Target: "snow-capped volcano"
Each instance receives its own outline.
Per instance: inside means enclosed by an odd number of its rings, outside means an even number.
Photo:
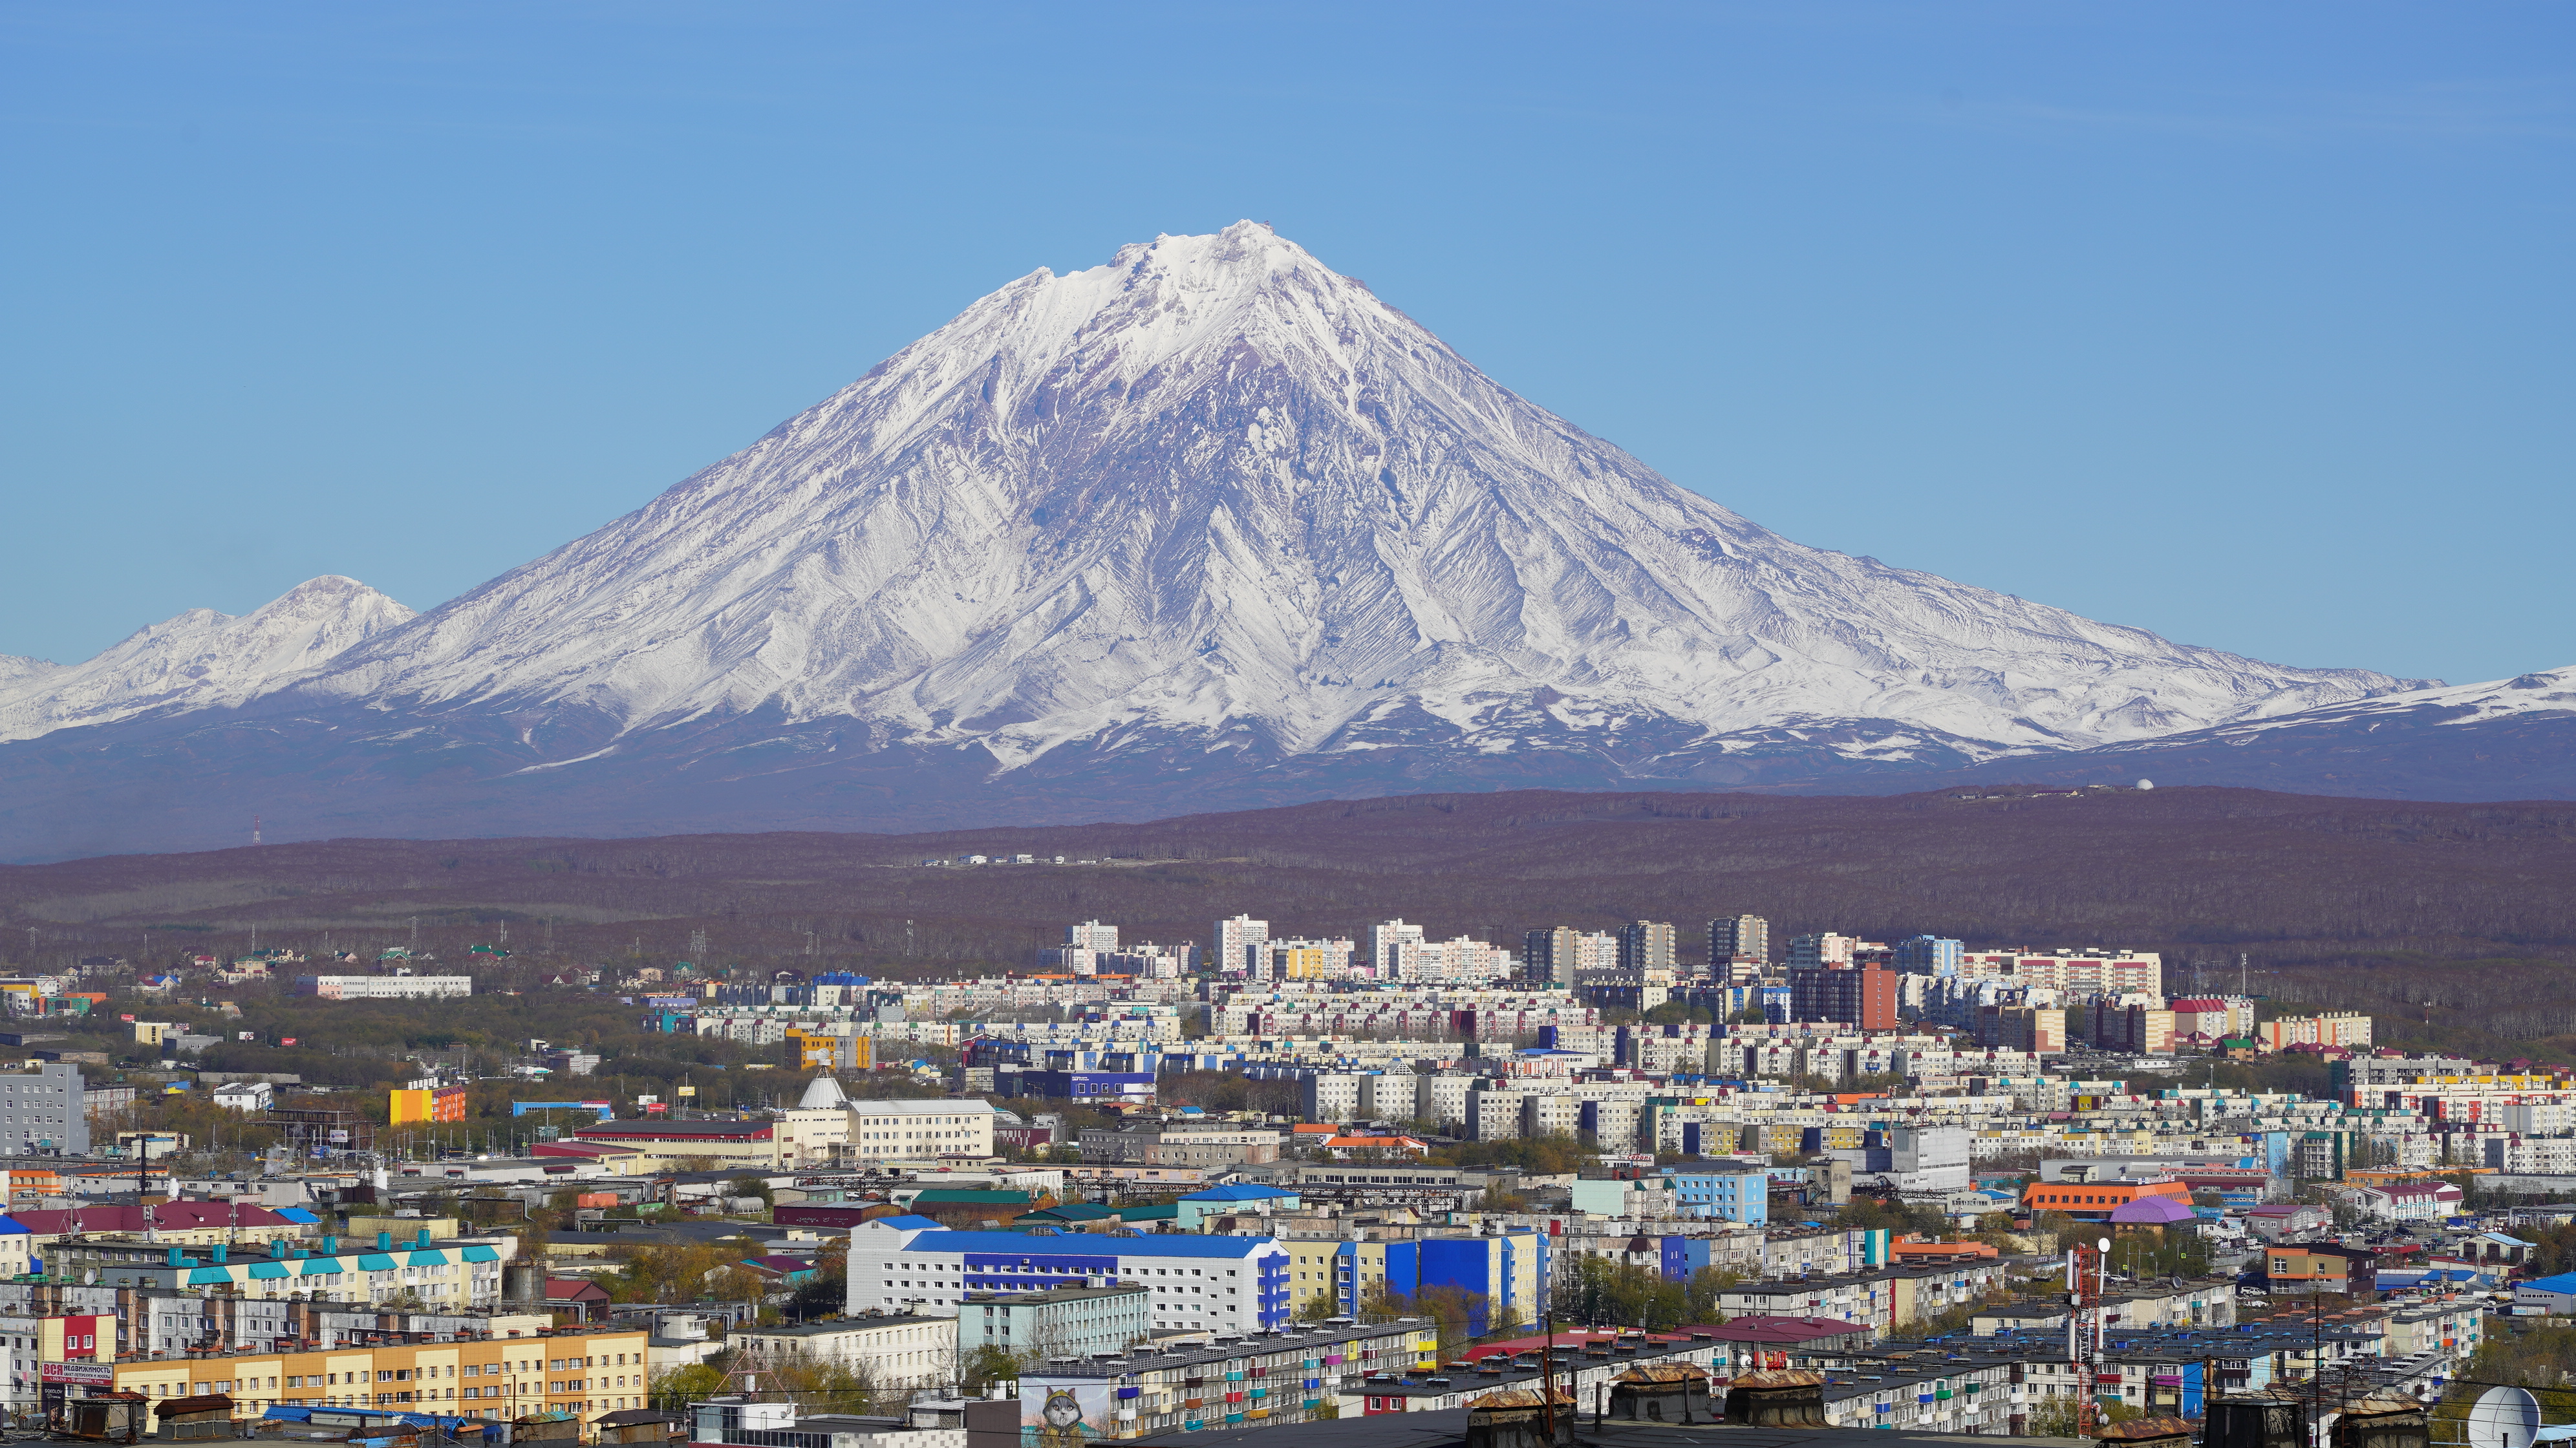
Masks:
[[[1194,739],[1280,757],[1436,743],[1481,753],[1608,748],[1653,734],[1652,752],[1727,750],[1786,729],[1834,732],[1836,749],[1877,760],[2074,748],[2352,700],[2406,686],[2379,673],[2269,665],[1777,537],[1497,385],[1411,319],[1263,226],[1245,222],[1212,236],[1164,237],[1068,277],[1040,270],[1009,284],[817,406],[631,514],[350,653],[296,691],[442,715],[502,710],[521,720],[581,717],[587,742],[713,717],[863,721],[873,745],[979,743],[1006,770],[1074,741]]]
[[[237,617],[201,607],[144,628],[87,661],[69,666],[12,657],[0,658],[0,740],[30,739],[67,727],[103,724],[139,716],[239,706],[273,692],[367,639],[414,618],[414,610],[353,579],[329,575],[307,581],[262,608]]]
[[[1260,225],[1156,240],[1078,274],[1023,276],[760,440],[618,520],[419,617],[347,579],[320,579],[244,620],[190,613],[72,668],[0,658],[0,859],[233,842],[257,812],[275,837],[916,828],[1157,816],[1331,797],[1502,787],[1897,789],[2000,772],[2134,770],[2144,741],[2211,738],[2201,753],[2157,759],[2160,781],[2257,767],[2266,786],[2368,793],[2422,775],[2446,798],[2563,792],[2563,715],[2512,728],[2510,782],[2495,786],[2478,731],[2445,729],[2431,756],[2382,730],[2355,770],[2348,724],[2275,730],[2249,745],[2212,732],[2367,702],[2412,686],[2375,672],[2275,666],[1780,538],[1495,384],[1418,324]]]

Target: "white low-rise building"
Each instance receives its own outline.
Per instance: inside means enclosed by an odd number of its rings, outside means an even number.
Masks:
[[[847,1154],[861,1160],[934,1160],[957,1157],[985,1158],[993,1155],[996,1109],[987,1100],[971,1099],[859,1100],[847,1104]]]
[[[778,1358],[798,1356],[844,1368],[874,1387],[899,1389],[949,1386],[957,1381],[958,1322],[953,1315],[899,1315],[852,1319],[780,1328],[738,1328],[729,1334],[727,1343]]]
[[[2405,1183],[2365,1187],[2358,1194],[2358,1205],[2365,1214],[2376,1219],[2397,1222],[2437,1220],[2450,1216],[2460,1208],[2465,1196],[2459,1187],[2449,1182]]]
[[[419,999],[465,997],[472,995],[472,978],[465,975],[362,975],[358,976],[298,976],[295,981],[295,994],[334,1000],[378,999]]]

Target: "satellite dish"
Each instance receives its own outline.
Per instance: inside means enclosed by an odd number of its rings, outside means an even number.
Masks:
[[[2484,1392],[2471,1408],[2465,1426],[2467,1448],[2532,1448],[2541,1424],[2540,1408],[2534,1395],[2521,1387],[2497,1386]]]
[[[2135,788],[2141,791],[2151,791],[2156,787],[2151,779],[2141,778],[2136,781]]]

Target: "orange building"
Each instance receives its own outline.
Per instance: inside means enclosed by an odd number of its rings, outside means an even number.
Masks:
[[[1999,1259],[1999,1251],[1993,1244],[1977,1241],[1943,1241],[1899,1240],[1891,1243],[1889,1249],[1895,1266],[1917,1266]]]
[[[2146,1182],[2032,1182],[2026,1187],[2021,1205],[2032,1213],[2057,1211],[2079,1220],[2104,1220],[2119,1207],[2146,1196],[2169,1196],[2188,1204],[2192,1190],[2184,1182],[2167,1180]]]
[[[397,1089],[389,1093],[389,1124],[463,1122],[468,1114],[468,1090],[463,1084],[423,1089]]]

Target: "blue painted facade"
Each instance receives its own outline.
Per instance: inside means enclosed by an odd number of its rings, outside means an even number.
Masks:
[[[1151,1072],[1126,1072],[1079,1070],[1030,1070],[1015,1074],[1018,1095],[1050,1099],[1128,1099],[1153,1097],[1157,1077]]]
[[[1964,944],[1961,940],[1937,937],[1926,934],[1908,938],[1898,943],[1893,949],[1893,963],[1900,972],[1943,978],[1957,978],[1963,961]]]
[[[1029,1233],[883,1229],[873,1222],[852,1230],[849,1309],[954,1312],[963,1293],[1030,1292],[1111,1280],[1133,1281],[1152,1289],[1152,1317],[1158,1327],[1208,1327],[1223,1331],[1279,1328],[1291,1320],[1288,1253],[1273,1238],[1163,1234],[1110,1238],[1039,1231]]]
[[[1681,1216],[1767,1226],[1769,1173],[1758,1169],[1731,1171],[1696,1171],[1680,1168],[1666,1168],[1666,1178],[1676,1195],[1676,1210]],[[1686,1151],[1689,1132],[1685,1127]]]

